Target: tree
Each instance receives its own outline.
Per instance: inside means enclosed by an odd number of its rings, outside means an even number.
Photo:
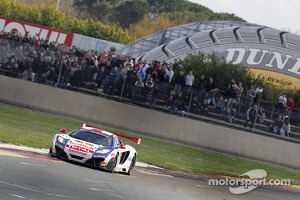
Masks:
[[[150,7],[148,3],[144,0],[131,0],[129,1],[122,2],[118,7],[117,5],[116,9],[117,13],[116,14],[115,22],[124,28],[129,27],[129,25],[138,21],[142,20],[145,15],[149,15],[148,14],[150,11]]]
[[[113,22],[109,19],[114,18],[114,8],[123,0],[74,0],[74,5],[73,3],[74,8],[78,11],[79,17],[87,19],[88,18],[94,19],[96,21],[101,21],[105,23],[109,23]]]
[[[46,6],[47,5],[42,5],[42,7],[40,9],[41,17],[39,22],[38,23],[38,24],[58,29],[64,29],[65,27],[65,23],[66,19],[64,13],[57,11],[54,5]]]
[[[229,82],[232,78],[236,78],[236,82],[243,82],[244,84],[248,83],[253,80],[253,76],[250,72],[248,68],[243,67],[239,65],[233,64],[229,62],[222,58],[219,58],[215,53],[209,54],[205,54],[202,52],[197,53],[193,53],[189,54],[186,58],[180,61],[180,63],[184,68],[185,74],[192,69],[194,77],[198,80],[203,73],[207,77],[213,77],[216,84],[221,90],[226,90],[228,81]]]

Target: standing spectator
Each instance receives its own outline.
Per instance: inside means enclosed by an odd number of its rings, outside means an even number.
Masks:
[[[244,127],[246,128],[249,121],[251,122],[250,127],[248,128],[252,129],[254,125],[254,123],[256,119],[258,111],[257,106],[258,105],[254,105],[248,109],[247,112],[247,118],[245,122]]]
[[[279,108],[280,109],[280,113],[282,113],[282,110],[285,106],[287,102],[287,99],[284,92],[278,99],[277,103],[275,104],[275,108],[278,109]]]
[[[156,104],[156,100],[158,96],[159,86],[159,84],[154,81],[154,86],[152,92],[151,98],[149,103],[151,106],[155,106]]]
[[[240,104],[241,97],[243,93],[244,87],[243,89],[242,82],[239,82],[237,86],[237,92],[236,99],[238,104]]]
[[[146,80],[144,88],[144,95],[145,93],[144,97],[146,98],[146,104],[149,104],[152,97],[152,91],[154,86],[154,82],[152,77],[150,75],[149,79]]]
[[[145,80],[146,76],[146,74],[143,70],[143,68],[140,68],[137,73],[138,75],[139,73],[139,77],[141,77],[143,81]]]
[[[167,96],[167,93],[169,84],[172,80],[174,73],[174,71],[173,71],[171,66],[167,65],[164,77],[164,81],[163,85],[162,94],[165,96]]]
[[[157,73],[157,76],[159,80],[159,86],[160,84],[159,90],[159,94],[163,96],[164,98],[166,94],[164,93],[166,90],[166,81],[167,83],[166,77],[167,79],[166,74],[166,66],[165,62],[162,66],[161,70]]]
[[[70,82],[71,86],[75,87],[79,87],[81,86],[84,79],[84,71],[82,70],[80,65],[78,65],[77,68],[76,72],[75,70],[74,73],[71,79],[70,78]]]
[[[149,66],[146,60],[143,60],[141,64],[140,65],[140,69],[142,69],[145,74],[147,74],[147,70],[149,67]]]
[[[100,70],[98,72],[96,80],[97,86],[98,88],[102,88],[102,84],[104,79],[105,79],[106,74],[105,73],[105,67],[103,66],[101,66]]]
[[[159,73],[162,69],[162,66],[160,62],[158,61],[153,61],[153,68],[156,73],[159,74]]]
[[[142,78],[137,74],[137,80],[134,85],[132,92],[132,100],[135,101],[139,101],[141,100],[141,96],[140,95],[142,94],[144,87],[144,83]]]
[[[123,63],[119,63],[119,67],[120,75],[121,75],[120,79],[123,80],[126,78],[126,74],[129,70],[131,65],[129,64],[131,63],[127,63],[125,66]]]
[[[132,91],[135,83],[137,79],[136,80],[137,75],[137,71],[135,70],[134,66],[131,66],[130,64],[129,69],[126,74],[124,90],[124,96],[130,98],[131,98],[132,94]]]
[[[230,85],[232,84],[230,84],[228,89],[227,90],[228,101],[226,106],[226,110],[230,109],[235,101],[238,102],[236,101],[237,89],[237,85],[235,84]]]
[[[187,76],[186,74],[185,81],[185,89],[186,95],[189,95],[192,89],[193,84],[194,82],[194,78],[192,70],[191,72],[190,70]]]
[[[215,109],[216,105],[215,98],[214,99],[215,94],[218,89],[215,87],[215,83],[212,77],[209,78],[209,83],[207,84],[206,89],[208,96],[208,97],[207,101],[208,105],[212,102],[212,103]]]
[[[185,84],[185,79],[184,72],[182,70],[178,73],[180,74],[176,76],[174,80],[175,85],[174,88],[175,93],[177,96],[180,91],[181,91]]]
[[[180,67],[180,66],[177,59],[175,58],[173,63],[172,66],[173,71],[180,70],[181,70]]]
[[[168,76],[169,82],[171,82],[173,78],[174,74],[174,72],[171,66],[169,65],[168,64],[166,72],[166,76]]]
[[[86,69],[86,87],[88,88],[95,89],[97,87],[96,80],[98,73],[99,69],[98,71],[98,66],[94,64],[95,61],[91,59],[90,61],[89,59],[89,64]]]
[[[294,102],[292,97],[290,97],[288,102],[286,106],[286,113],[288,117],[287,121],[290,122],[292,111],[294,107]]]
[[[62,80],[61,79],[62,84],[67,85],[69,83],[72,76],[72,63],[70,62],[68,62],[67,65],[66,65],[61,78]]]
[[[47,69],[49,70],[45,73],[46,77],[46,81],[45,83],[49,85],[54,85],[55,81],[57,81],[57,75],[56,75],[54,67],[51,67]]]
[[[246,109],[248,110],[252,105],[254,101],[254,99],[256,96],[256,92],[254,88],[254,86],[255,85],[251,84],[250,88],[247,92],[246,99]]]
[[[20,75],[21,71],[18,64],[16,63],[12,65],[14,66],[11,68],[11,76],[15,78],[20,78]]]
[[[198,95],[199,102],[200,101],[202,101],[205,96],[205,95],[207,91],[207,83],[205,79],[205,75],[202,74],[200,77],[200,79],[197,85]]]
[[[103,87],[105,95],[106,94],[113,95],[115,94],[115,90],[117,86],[117,84],[120,78],[120,74],[119,70],[117,66],[114,66],[109,75],[107,76],[106,77],[105,85]]]
[[[146,74],[151,74],[151,76],[154,72],[153,65],[151,61],[148,66],[149,66],[146,71]]]

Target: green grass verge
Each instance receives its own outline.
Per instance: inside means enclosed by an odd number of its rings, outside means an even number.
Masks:
[[[248,171],[255,169],[263,169],[267,171],[269,179],[290,179],[294,185],[300,185],[300,172],[298,171],[278,167],[250,161],[237,158],[181,145],[170,143],[139,135],[142,140],[142,144],[138,145],[130,141],[126,142],[133,146],[138,151],[138,159],[139,161],[162,167],[167,169],[184,172],[213,174],[233,176],[236,177]],[[63,127],[70,130],[82,126],[81,122],[74,121],[56,117],[25,109],[22,109],[5,105],[0,105],[0,142],[39,148],[49,148],[53,136]]]

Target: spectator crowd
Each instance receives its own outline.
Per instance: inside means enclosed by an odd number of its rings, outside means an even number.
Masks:
[[[28,54],[25,58],[21,57],[17,59],[14,55],[10,55],[8,59],[1,59],[0,66],[0,73],[7,76],[18,78],[43,84],[65,88],[87,88],[105,94],[122,96],[135,102],[139,102],[155,106],[158,98],[164,99],[165,106],[171,114],[177,114],[184,117],[188,112],[196,114],[207,115],[210,111],[209,107],[213,107],[213,112],[222,115],[229,123],[234,121],[244,93],[246,102],[241,112],[246,114],[245,129],[249,123],[251,130],[256,122],[263,124],[266,120],[266,114],[264,108],[255,104],[256,93],[255,86],[251,85],[249,89],[245,91],[241,82],[237,83],[234,77],[229,82],[225,92],[221,93],[218,86],[215,83],[213,77],[205,77],[204,73],[198,79],[194,77],[193,71],[189,71],[188,74],[184,74],[182,67],[176,59],[171,63],[155,61],[137,60],[128,56],[118,55],[112,52],[104,53],[91,50],[85,50],[72,46],[68,46],[41,39],[36,36],[23,36],[17,33],[5,33],[3,30],[0,34],[2,47],[10,46]],[[278,111],[278,117],[273,124],[267,126],[267,130],[276,134],[289,135],[290,131],[290,120],[292,111],[294,106],[293,98],[290,97],[288,102],[284,94],[279,99],[275,106]]]

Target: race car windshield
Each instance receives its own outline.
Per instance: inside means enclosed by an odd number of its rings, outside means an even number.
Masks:
[[[112,146],[112,136],[97,132],[83,130],[79,129],[81,130],[76,130],[70,133],[69,135],[74,138],[86,141],[92,143],[104,146]]]

